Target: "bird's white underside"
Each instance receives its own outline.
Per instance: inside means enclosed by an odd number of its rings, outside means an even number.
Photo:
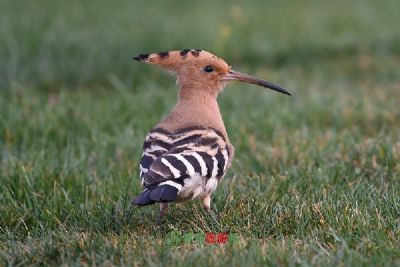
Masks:
[[[199,174],[195,174],[189,178],[185,179],[185,183],[181,190],[179,192],[177,196],[177,201],[184,201],[189,199],[202,198],[212,194],[216,189],[218,183],[218,179],[214,177],[210,178],[204,177]]]

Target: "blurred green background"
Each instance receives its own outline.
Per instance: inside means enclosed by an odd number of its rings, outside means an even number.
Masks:
[[[195,1],[14,1],[0,0],[0,265],[164,265],[303,265],[400,265],[400,67],[399,0],[331,1]],[[214,194],[212,208],[221,216],[217,222],[203,212],[197,202],[174,206],[161,228],[154,226],[158,207],[132,208],[129,201],[140,192],[138,168],[144,136],[173,106],[177,97],[177,88],[172,77],[161,70],[132,60],[136,54],[183,49],[188,48],[207,50],[226,60],[234,69],[261,77],[286,87],[294,96],[289,97],[254,86],[234,83],[221,94],[219,101],[230,139],[236,148],[236,157],[231,169]],[[241,239],[232,246],[212,246],[195,242],[173,247],[165,245],[165,237],[171,230],[184,233],[231,232],[240,234]]]
[[[377,58],[397,64],[395,56],[400,53],[400,44],[398,26],[398,0],[377,2],[371,1],[252,1],[244,3],[229,1],[198,1],[194,2],[170,1],[154,1],[150,3],[143,1],[83,1],[3,1],[1,5],[0,87],[4,88],[37,87],[52,90],[66,88],[109,86],[114,77],[131,89],[147,79],[156,79],[147,68],[131,61],[131,57],[139,53],[187,48],[198,48],[210,51],[226,59],[234,66],[248,66],[254,69],[270,69],[276,71],[284,67],[307,72],[322,68],[327,76],[343,76],[356,75],[367,68],[373,68],[375,79],[380,81],[395,78],[396,70],[373,64]],[[343,66],[336,69],[325,69],[328,62]],[[295,89],[305,86],[288,82]],[[344,62],[355,66],[343,67]]]

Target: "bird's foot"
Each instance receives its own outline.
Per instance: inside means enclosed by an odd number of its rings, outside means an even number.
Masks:
[[[162,215],[161,214],[160,212],[156,220],[156,224],[157,226],[161,226],[162,220],[164,216]]]
[[[169,206],[168,203],[160,203],[160,209],[156,222],[157,225],[161,225],[161,223],[165,215],[168,211],[169,210]]]
[[[215,212],[209,207],[204,207],[205,211],[212,217],[214,221],[218,221],[219,219],[219,215]]]
[[[204,210],[215,220],[213,221],[218,221],[219,217],[217,213],[216,213],[212,210],[211,209],[211,195],[207,195],[203,200],[203,204]]]

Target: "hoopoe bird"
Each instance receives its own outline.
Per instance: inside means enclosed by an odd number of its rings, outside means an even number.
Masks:
[[[148,205],[160,202],[159,223],[168,210],[169,202],[179,202],[198,198],[202,199],[204,209],[211,214],[211,195],[216,189],[218,182],[223,178],[231,164],[234,153],[234,148],[229,140],[216,98],[225,86],[227,82],[235,80],[258,85],[289,95],[288,91],[279,86],[252,76],[235,71],[223,60],[204,50],[190,50],[186,49],[181,51],[173,51],[150,54],[141,54],[133,59],[161,67],[177,75],[177,83],[180,87],[178,102],[167,117],[160,121],[148,134],[145,138],[140,166],[140,177],[144,191],[132,201],[134,205]]]

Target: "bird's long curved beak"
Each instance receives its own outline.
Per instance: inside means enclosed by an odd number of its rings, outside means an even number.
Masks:
[[[288,91],[283,88],[279,86],[264,80],[260,79],[256,77],[245,74],[232,70],[230,70],[228,74],[224,75],[221,79],[221,80],[226,81],[230,81],[235,80],[249,83],[254,84],[261,86],[280,92],[284,94],[291,95]]]

